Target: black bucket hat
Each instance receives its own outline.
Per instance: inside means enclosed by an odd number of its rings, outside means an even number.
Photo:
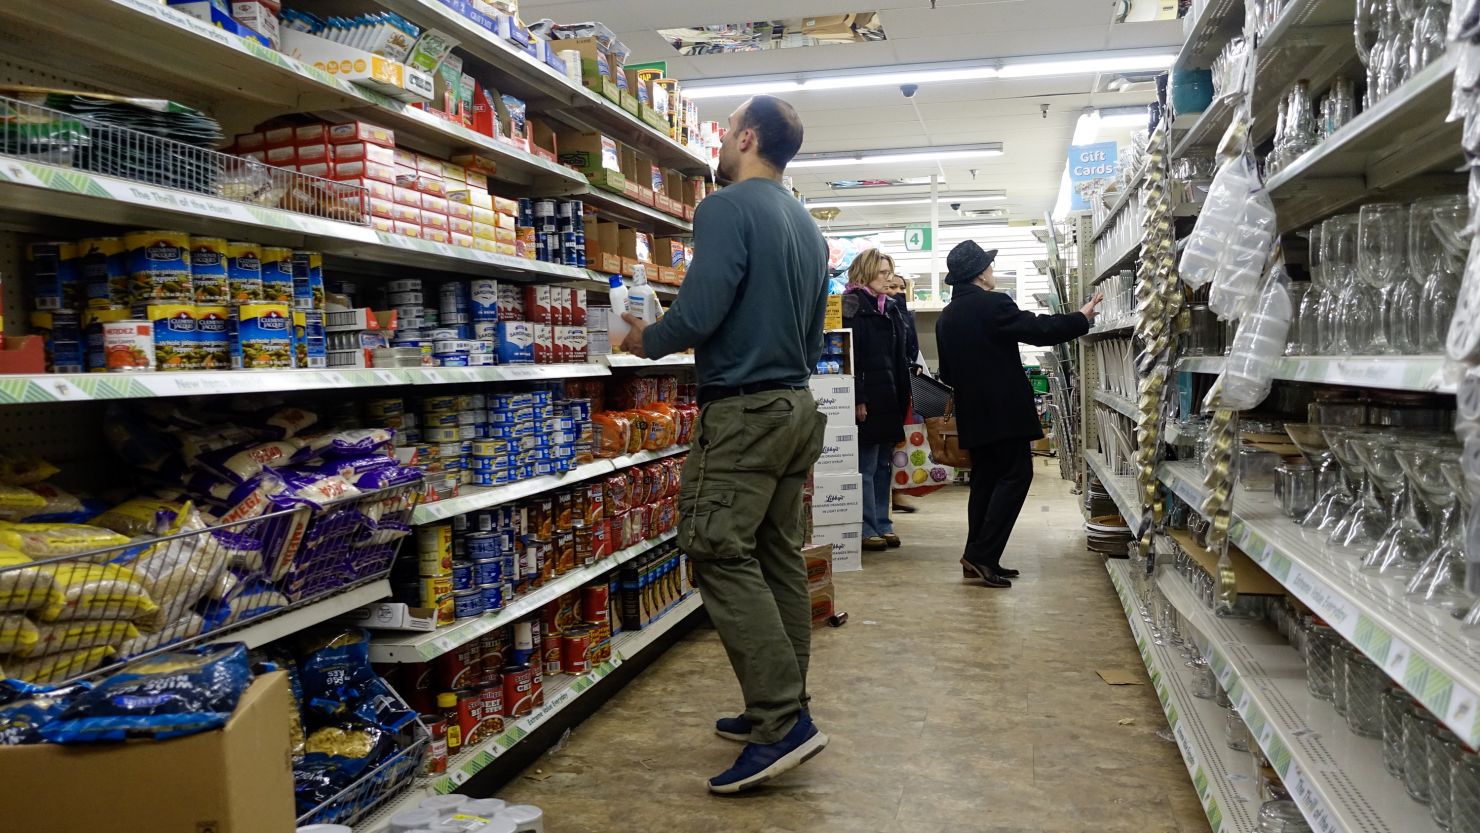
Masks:
[[[953,247],[947,257],[948,272],[944,279],[946,284],[953,285],[971,282],[985,271],[993,263],[998,252],[998,249],[984,250],[973,240],[967,240]]]

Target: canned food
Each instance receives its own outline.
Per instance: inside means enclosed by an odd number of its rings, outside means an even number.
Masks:
[[[474,577],[474,566],[472,562],[466,561],[453,561],[451,575],[454,592],[468,590],[475,586]]]
[[[77,243],[78,268],[88,306],[98,310],[127,305],[131,302],[126,249],[122,239],[117,237],[86,238]]]
[[[155,370],[156,361],[153,322],[145,320],[125,320],[102,323],[103,354],[105,366],[108,372],[134,372]]]
[[[480,659],[481,674],[481,685],[497,684],[501,670],[506,664],[510,650],[510,634],[508,628],[500,628],[483,635],[476,641]]]
[[[262,274],[262,248],[254,242],[230,241],[226,244],[228,293],[232,303],[258,303],[265,302]]]
[[[590,670],[590,630],[585,628],[578,628],[567,632],[561,636],[561,662],[566,672],[573,674],[579,674]]]
[[[503,562],[501,556],[476,560],[471,562],[471,570],[472,584],[478,586],[496,583],[502,580],[503,569]]]
[[[482,677],[481,655],[477,642],[465,644],[439,655],[432,660],[432,680],[436,688],[443,690],[461,690],[475,685]]]
[[[515,717],[527,715],[533,710],[532,691],[533,680],[530,667],[524,664],[506,666],[502,671],[503,683],[503,712],[505,717]]]
[[[465,536],[466,547],[469,558],[474,561],[482,561],[498,558],[501,554],[499,537],[491,532],[475,532]]]
[[[480,690],[456,691],[456,719],[462,747],[467,747],[477,743],[482,739],[480,728],[483,721],[482,696]]]
[[[582,589],[581,599],[581,615],[583,620],[589,622],[598,622],[605,621],[609,618],[610,610],[610,585],[604,584],[590,585]]]
[[[130,302],[134,304],[165,303],[193,303],[194,297],[189,260],[190,236],[183,232],[158,230],[128,233],[123,236],[123,243],[128,252],[127,264],[130,277]]]
[[[479,588],[483,592],[485,611],[498,611],[503,609],[505,597],[502,582],[482,584]]]
[[[554,558],[554,575],[564,575],[577,567],[576,559],[575,538],[573,531],[557,532],[553,540]]]
[[[270,303],[292,304],[294,293],[293,253],[290,248],[276,247],[262,247],[260,251],[260,270],[263,300]],[[201,294],[197,286],[197,297]]]
[[[441,774],[446,772],[448,761],[447,723],[445,719],[434,720],[423,718],[424,723],[430,735],[430,742],[424,762],[423,770],[425,775],[429,776]]]
[[[535,622],[531,619],[524,619],[514,623],[512,627],[513,634],[512,655],[512,661],[516,664],[528,664],[535,655],[535,645],[533,635]]]
[[[481,704],[481,712],[480,731],[483,738],[493,737],[504,730],[503,714],[503,688],[501,684],[494,684],[480,688]]]
[[[543,638],[542,661],[543,674],[550,675],[562,673],[561,652],[562,644],[560,634],[548,633]]]
[[[478,617],[484,612],[483,601],[483,594],[476,588],[454,592],[455,616],[459,619]]]

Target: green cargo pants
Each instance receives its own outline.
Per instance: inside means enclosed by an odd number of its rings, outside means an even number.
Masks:
[[[752,743],[775,743],[784,737],[807,702],[806,681],[811,636],[810,603],[805,566],[800,552],[803,541],[802,495],[808,473],[821,451],[825,421],[809,390],[780,390],[728,398],[703,406],[683,473],[679,504],[678,544],[692,559],[706,609],[722,641],[738,679],[752,726]]]

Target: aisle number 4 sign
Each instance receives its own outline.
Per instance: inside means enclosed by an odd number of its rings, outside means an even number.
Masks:
[[[928,226],[908,226],[905,231],[904,238],[906,250],[914,252],[919,251],[932,251],[932,229]]]

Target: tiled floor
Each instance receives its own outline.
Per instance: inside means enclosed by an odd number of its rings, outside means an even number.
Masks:
[[[865,570],[836,577],[839,607],[850,614],[849,625],[816,632],[811,680],[814,716],[832,743],[822,755],[755,794],[728,799],[708,796],[703,779],[726,768],[740,748],[712,734],[712,719],[740,708],[738,688],[713,630],[699,629],[673,648],[590,720],[576,728],[564,749],[545,757],[497,797],[544,807],[547,833],[804,833],[1205,833],[1209,828],[1175,745],[1157,734],[1167,727],[1150,685],[1108,687],[1095,670],[1122,669],[1146,676],[1100,556],[1085,551],[1079,510],[1054,461],[1039,461],[1036,480],[1003,563],[1024,571],[1010,591],[963,583],[957,561],[964,536],[966,489],[953,487],[918,501],[922,512],[895,516],[904,549],[865,556]]]

